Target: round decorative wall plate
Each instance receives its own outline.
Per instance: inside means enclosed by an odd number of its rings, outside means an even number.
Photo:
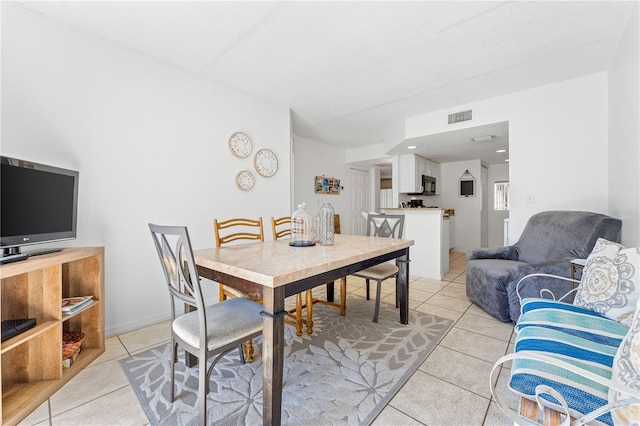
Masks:
[[[228,143],[229,149],[234,156],[241,158],[247,157],[251,152],[253,147],[252,142],[248,135],[242,132],[234,132],[229,138]]]
[[[236,174],[235,180],[238,188],[245,191],[250,190],[254,186],[255,180],[254,176],[250,171],[246,170],[242,170]]]
[[[267,149],[261,149],[255,154],[254,159],[254,166],[257,173],[264,177],[268,177],[273,176],[277,172],[278,168],[278,163],[277,159],[275,155],[271,150]]]

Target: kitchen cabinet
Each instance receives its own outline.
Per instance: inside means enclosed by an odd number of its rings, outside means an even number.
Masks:
[[[432,166],[433,162],[431,161],[418,156],[420,159],[419,158],[420,171],[422,175],[432,176],[433,178],[432,170]]]
[[[440,195],[441,193],[442,180],[441,179],[441,165],[438,163],[428,160],[430,164],[430,173],[427,175],[434,177],[436,180],[436,195]]]
[[[437,181],[436,188],[436,194],[440,195],[440,186],[439,181],[441,173],[440,170],[440,164],[417,155],[413,154],[399,156],[399,193],[413,193],[422,192],[422,175],[435,177]]]
[[[455,245],[455,218],[452,216],[450,216],[448,221],[449,223],[449,250],[453,249]]]
[[[414,240],[414,244],[410,250],[410,271],[412,275],[438,280],[442,280],[449,270],[449,244],[447,220],[443,218],[443,209],[437,208],[389,208],[382,211],[388,214],[403,214],[405,218],[403,238]]]
[[[449,235],[450,228],[448,224],[448,218],[443,218],[442,230],[441,247],[441,271],[442,277],[449,272],[449,267],[448,263],[449,261],[449,257],[450,233]]]
[[[413,154],[399,156],[399,193],[411,193],[422,192],[422,170],[420,160],[423,158]]]

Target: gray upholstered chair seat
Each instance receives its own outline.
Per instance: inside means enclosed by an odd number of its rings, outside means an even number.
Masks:
[[[352,275],[376,280],[385,280],[397,274],[398,272],[398,268],[396,265],[389,263],[383,263],[368,268],[364,270],[357,272]]]
[[[236,341],[242,336],[246,336],[247,339],[262,329],[261,305],[248,299],[234,298],[221,303],[217,303],[209,306],[205,310],[208,323],[217,324],[224,324],[224,327],[207,327],[207,333],[208,349],[211,350],[217,347],[222,347]],[[173,321],[172,328],[175,335],[187,344],[199,350],[200,348],[199,320],[197,311],[193,311],[177,318]]]
[[[370,280],[374,280],[377,282],[375,307],[373,321],[377,323],[381,296],[381,283],[385,280],[396,276],[396,307],[398,307],[397,278],[399,271],[398,267],[394,264],[388,262],[372,266],[352,274],[365,279],[366,293],[366,299],[370,300]],[[404,222],[404,215],[393,215],[369,213],[367,216],[367,235],[373,237],[396,238],[402,238]]]

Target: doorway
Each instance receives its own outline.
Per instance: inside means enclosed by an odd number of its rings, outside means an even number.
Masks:
[[[369,201],[369,174],[368,172],[356,169],[350,169],[350,212],[349,217],[351,233],[355,235],[366,235],[366,221],[360,212],[368,211]]]

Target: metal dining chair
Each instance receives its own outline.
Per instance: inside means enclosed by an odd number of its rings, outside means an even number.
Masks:
[[[370,300],[370,280],[374,280],[377,282],[375,308],[373,322],[378,322],[382,280],[383,281],[396,276],[396,307],[398,307],[398,287],[397,282],[398,268],[394,263],[385,262],[354,273],[353,276],[364,278],[366,283],[366,299]],[[367,216],[367,236],[377,237],[401,238],[404,224],[404,215],[398,215],[376,214],[369,213]]]
[[[235,349],[239,349],[240,357],[244,364],[242,343],[261,334],[263,326],[261,305],[248,299],[238,298],[207,305],[204,300],[187,228],[183,226],[164,226],[149,224],[152,238],[161,263],[171,302],[171,401],[175,401],[175,367],[178,345],[190,354],[198,357],[198,401],[199,425],[207,424],[207,395],[210,389],[209,382],[215,365],[225,355]],[[176,313],[176,302],[185,304],[196,309],[180,314]],[[213,357],[213,361],[208,365],[208,360]]]

